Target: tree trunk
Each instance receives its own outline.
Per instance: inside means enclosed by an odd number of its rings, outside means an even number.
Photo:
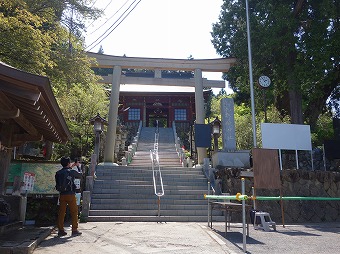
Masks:
[[[275,97],[275,106],[280,113],[280,115],[282,119],[288,115],[289,115],[290,112],[289,107],[289,95],[288,91],[283,91],[282,93]]]
[[[299,84],[297,80],[295,72],[295,68],[297,56],[297,51],[293,50],[289,53],[288,58],[288,67],[287,72],[288,70],[287,78],[289,94],[289,106],[290,110],[291,122],[293,124],[303,124],[302,102],[302,95],[301,93]],[[292,44],[291,48],[295,47]]]
[[[334,90],[337,89],[338,85],[340,82],[340,68],[339,68],[333,72],[329,72],[328,77],[316,83],[319,89],[317,90],[314,89],[311,95],[313,99],[309,98],[307,106],[304,113],[305,118],[308,122],[311,127],[312,131],[316,129],[317,120],[322,113],[326,108],[327,101]]]
[[[302,96],[300,92],[295,90],[290,90],[289,93],[290,104],[290,109],[291,123],[294,124],[303,124],[302,102]]]
[[[46,151],[45,160],[51,160],[52,154],[52,150],[53,142],[49,141],[46,140],[45,143]]]

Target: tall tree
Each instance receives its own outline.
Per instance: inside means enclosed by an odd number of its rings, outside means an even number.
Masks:
[[[249,8],[254,81],[262,74],[270,77],[274,86],[272,90],[276,106],[283,115],[289,113],[292,123],[303,123],[306,119],[313,128],[320,113],[326,109],[326,103],[329,96],[333,95],[332,99],[339,99],[337,89],[340,83],[339,69],[340,65],[340,37],[339,32],[340,2],[336,0],[249,0]],[[237,57],[238,65],[232,68],[226,77],[234,91],[238,93],[242,99],[245,94],[249,99],[249,84],[246,22],[245,1],[241,0],[230,1],[225,0],[220,14],[219,21],[213,25],[212,41],[218,53],[226,57]]]
[[[43,29],[44,19],[29,12],[25,7],[24,1],[12,1],[7,0],[0,2],[0,60],[18,68],[37,74],[45,74],[46,66],[54,66],[53,62],[50,57],[50,48],[54,39]]]
[[[73,151],[79,156],[92,149],[74,149],[80,144],[89,144],[88,139],[90,138],[87,120],[99,113],[104,117],[107,112],[107,96],[103,88],[97,85],[98,78],[91,69],[90,61],[84,52],[83,41],[79,33],[66,27],[63,21],[69,10],[73,10],[75,15],[81,13],[85,19],[88,15],[98,12],[88,7],[91,1],[76,0],[72,1],[10,0],[2,0],[0,4],[0,60],[20,69],[36,74],[48,76],[55,94],[74,139],[65,147],[68,154]],[[83,27],[77,23],[79,32]],[[97,105],[92,105],[95,100]],[[70,41],[72,46],[70,51]]]
[[[98,114],[99,112],[102,117],[107,118],[107,111],[109,100],[109,98],[104,89],[99,84],[90,83],[85,90],[82,84],[77,84],[71,87],[68,91],[68,93],[61,93],[57,99],[67,123],[73,138],[67,145],[56,145],[56,149],[59,151],[58,154],[68,154],[74,157],[87,156],[93,152],[92,148],[94,142],[93,125],[90,125],[89,120]]]

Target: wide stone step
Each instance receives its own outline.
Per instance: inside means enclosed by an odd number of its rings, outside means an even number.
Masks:
[[[152,171],[152,168],[150,167],[144,167],[144,168],[133,166],[117,166],[111,165],[113,166],[108,165],[102,166],[104,165],[98,165],[96,169],[97,172],[106,171],[111,171],[115,172],[120,171],[128,171],[132,170],[143,171]],[[168,167],[167,170],[171,170],[170,169],[175,171],[178,170],[183,170],[187,171],[189,170],[194,171],[198,171],[202,172],[202,169],[196,168],[195,167],[189,168],[185,168],[181,166],[180,167],[176,166],[175,166],[169,169]]]
[[[95,183],[106,183],[121,184],[134,183],[138,184],[143,183],[149,183],[153,182],[153,177],[147,176],[141,176],[135,175],[131,177],[127,177],[126,175],[117,177],[109,176],[105,176],[95,180]],[[179,185],[186,185],[182,183],[184,182],[190,185],[195,185],[193,184],[202,185],[207,185],[207,179],[202,176],[196,177],[194,179],[185,177],[174,178],[166,175],[162,175],[163,182],[169,182],[169,184],[174,185],[178,184]]]
[[[103,178],[119,179],[122,178],[128,179],[135,178],[146,178],[152,179],[153,173],[152,172],[145,174],[146,173],[134,174],[136,173],[131,174],[127,173],[109,174],[96,174],[96,180],[100,180]],[[194,173],[189,172],[184,174],[169,173],[161,171],[162,176],[163,178],[184,179],[184,178],[188,179],[192,179],[201,178],[201,179],[206,178],[202,175],[204,174]]]
[[[176,161],[162,161],[164,162],[160,162],[159,165],[163,168],[169,168],[175,166],[175,165],[179,166],[183,165],[180,162]],[[135,160],[135,161],[128,165],[143,167],[151,165],[151,163],[138,160]]]
[[[204,190],[165,190],[166,195],[177,194],[186,195],[191,194],[202,195],[202,198],[205,192]],[[93,193],[103,193],[120,194],[128,192],[125,190],[127,189],[107,189],[103,188],[103,189],[94,188]],[[153,195],[154,193],[153,187],[149,189],[130,189],[129,192],[131,195],[136,194],[142,194]]]
[[[95,180],[110,179],[115,180],[127,179],[131,179],[136,180],[134,179],[140,178],[144,180],[150,179],[152,180],[153,173],[149,172],[151,173],[145,174],[144,173],[138,174],[134,174],[124,173],[114,174],[110,175],[110,174],[101,175],[96,175],[97,177]],[[173,174],[161,171],[161,176],[162,174],[163,179],[175,180],[188,179],[194,181],[197,179],[207,179],[201,174],[193,173],[179,174],[181,175],[175,174]]]
[[[126,166],[125,167],[115,168],[107,168],[105,169],[101,168],[97,168],[96,172],[97,176],[99,174],[105,174],[112,173],[110,174],[125,173],[134,173],[138,174],[143,173],[148,173],[152,172],[152,167]],[[165,169],[161,168],[162,173],[163,172],[168,172],[180,174],[191,173],[198,173],[203,174],[202,170],[194,168],[176,167],[169,167]]]
[[[121,189],[128,188],[128,189],[135,188],[145,188],[152,187],[153,189],[153,181],[137,181],[123,180],[127,182],[120,182],[117,180],[103,180],[99,182],[94,183],[96,187],[107,188],[123,188]],[[194,188],[205,190],[205,186],[202,186],[202,184],[197,182],[187,182],[183,181],[179,183],[180,182],[173,182],[167,181],[163,179],[163,184],[164,188],[171,189],[196,189]]]
[[[124,172],[96,172],[96,175],[98,180],[102,177],[108,176],[112,178],[112,179],[116,179],[118,177],[149,177],[153,175],[152,171],[146,172],[141,172],[139,173],[126,171]],[[194,171],[180,171],[174,172],[166,170],[161,170],[161,173],[164,179],[165,177],[178,178],[198,177],[201,176],[202,178],[204,177],[203,173]]]
[[[141,199],[136,198],[132,198],[128,199],[129,198],[111,199],[93,199],[91,200],[91,204],[117,204],[115,205],[122,204],[154,204],[158,202],[158,198],[155,194],[153,198],[139,198]],[[174,205],[207,205],[207,200],[190,199],[182,200],[171,199],[167,198],[168,199],[162,198],[166,196],[164,196],[160,198],[161,204]]]
[[[156,214],[155,216],[89,216],[88,221],[93,222],[118,222],[116,221],[125,222],[207,222],[207,216],[165,216],[161,215],[159,218]],[[224,222],[224,216],[214,216],[214,221],[219,222]]]
[[[150,158],[145,157],[136,155],[137,156],[134,156],[129,166],[135,166],[136,164],[141,165],[147,167],[152,167],[152,163],[150,159]],[[159,165],[162,166],[162,164],[168,164],[173,163],[173,166],[171,167],[181,167],[182,165],[180,159],[177,157],[172,157],[166,156],[168,157],[163,157],[159,156]]]
[[[99,182],[94,183],[95,188],[96,186],[101,187],[104,183],[108,187],[110,188],[115,186],[134,185],[152,185],[153,187],[153,181],[151,180],[145,180],[137,179],[136,177],[135,182],[133,179],[132,181],[127,179],[115,180],[108,179],[106,180],[102,180]],[[199,186],[203,189],[207,189],[207,182],[202,181],[194,181],[190,182],[183,179],[176,181],[175,181],[168,179],[163,179],[163,185],[166,186],[194,186]],[[122,182],[117,182],[120,181]]]
[[[158,209],[156,206],[154,209],[146,210],[95,210],[91,210],[89,216],[157,216],[158,214]],[[160,213],[163,216],[200,216],[204,217],[205,215],[205,220],[207,220],[207,210],[195,210],[197,211],[189,210],[166,210],[161,208]],[[213,213],[213,217],[218,216],[222,216],[223,212],[214,210]]]
[[[149,185],[153,186],[153,180],[149,179],[150,180],[138,180],[136,179],[132,180],[128,179],[124,179],[116,180],[109,179],[105,180],[99,180],[95,182],[95,185],[99,187],[100,186],[112,186],[113,188],[117,187],[121,187],[124,188],[127,186],[149,186]],[[178,186],[182,188],[188,186],[186,187],[191,188],[194,186],[204,186],[206,182],[203,181],[206,179],[202,179],[202,181],[175,181],[171,179],[163,179],[163,185],[168,187],[171,188]]]
[[[138,183],[136,184],[142,183],[146,183],[153,184],[153,178],[151,177],[134,177],[132,178],[122,177],[114,179],[107,177],[103,178],[105,179],[100,180],[96,180],[94,184],[101,183],[101,182],[105,183],[120,184],[124,185],[124,180],[125,182],[126,183]],[[172,185],[194,185],[207,186],[207,180],[202,177],[198,179],[178,178],[179,179],[164,178],[163,176],[163,182],[165,186],[165,184]]]
[[[118,199],[140,199],[138,200],[147,199],[157,199],[156,195],[153,192],[152,195],[147,197],[143,194],[139,193],[134,194],[128,193],[124,192],[126,193],[93,193],[91,197],[91,202],[96,199],[113,199],[111,200]],[[173,200],[186,200],[184,201],[191,200],[204,200],[204,194],[189,194],[185,195],[177,194],[170,194],[168,193],[160,198],[163,200],[168,200],[166,199]]]
[[[127,185],[123,186],[111,185],[106,185],[104,184],[99,186],[104,189],[118,190],[116,189],[122,190],[126,192],[131,193],[130,191],[133,190],[150,190],[150,188],[153,192],[154,188],[153,184],[147,185]],[[171,192],[178,191],[198,191],[202,192],[202,193],[206,191],[206,189],[199,186],[175,186],[169,185],[171,186],[165,185],[163,187],[165,192],[170,193],[171,190]]]
[[[96,210],[112,210],[116,209],[121,210],[150,210],[157,209],[158,206],[156,201],[155,203],[145,204],[132,204],[124,203],[120,204],[100,203],[102,204],[91,203],[91,209]],[[189,210],[192,212],[195,211],[203,211],[203,209],[206,214],[207,208],[207,204],[196,205],[188,204],[182,205],[168,204],[161,202],[161,209],[164,210],[176,210],[180,211]]]

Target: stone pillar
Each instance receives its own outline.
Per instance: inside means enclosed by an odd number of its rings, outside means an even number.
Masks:
[[[25,220],[27,208],[27,196],[24,196],[20,198],[19,209],[19,217],[21,221],[22,221],[24,225],[25,224]]]
[[[94,181],[94,177],[92,176],[86,176],[86,181],[85,190],[91,192],[93,191]]]
[[[117,119],[118,115],[119,97],[120,86],[121,72],[121,66],[114,66],[113,72],[113,76],[111,93],[109,109],[108,126],[108,128],[106,138],[104,156],[104,163],[114,163],[114,152],[116,135]]]
[[[142,121],[142,126],[146,127],[147,125],[146,120],[146,105],[145,96],[143,99],[143,106]],[[150,127],[152,126],[147,126],[149,127]]]
[[[83,191],[83,196],[82,211],[82,215],[86,218],[88,218],[89,214],[91,199],[91,192],[89,191]]]
[[[97,158],[96,154],[92,154],[91,157],[90,171],[90,175],[93,176],[95,175],[96,168],[97,162]]]
[[[221,115],[222,127],[223,147],[223,151],[235,151],[236,149],[236,141],[235,130],[234,109],[234,100],[231,98],[223,98],[221,101]]]
[[[202,74],[202,70],[200,69],[195,69],[194,73],[195,83],[195,98],[196,118],[196,124],[204,124],[205,113],[204,108],[203,86]],[[199,148],[198,146],[197,150],[198,160],[198,164],[203,165],[204,159],[206,156],[206,148]]]

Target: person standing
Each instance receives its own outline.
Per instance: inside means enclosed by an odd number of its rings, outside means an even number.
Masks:
[[[71,215],[72,227],[72,236],[77,236],[83,234],[78,231],[78,206],[77,206],[75,193],[76,189],[74,182],[75,178],[81,178],[83,175],[75,170],[71,170],[71,161],[69,157],[62,157],[60,161],[63,168],[57,172],[55,177],[56,183],[56,187],[59,192],[59,203],[60,203],[59,207],[57,224],[58,230],[58,236],[63,236],[67,235],[64,229],[64,222],[66,211],[67,204],[69,207]]]
[[[74,182],[76,190],[75,189],[76,195],[76,200],[78,208],[78,214],[79,212],[79,208],[81,201],[81,193],[82,191],[81,186],[83,179],[83,174],[82,177],[74,179]],[[82,174],[82,166],[79,161],[78,158],[75,158],[73,165],[71,166],[72,170],[74,170]]]
[[[71,165],[71,168],[76,171],[80,173],[82,175],[82,170],[82,166],[79,161],[78,158],[75,158],[73,165]],[[81,177],[79,178],[74,179],[74,183],[76,187],[76,193],[81,193],[81,183],[82,177],[81,175]]]

